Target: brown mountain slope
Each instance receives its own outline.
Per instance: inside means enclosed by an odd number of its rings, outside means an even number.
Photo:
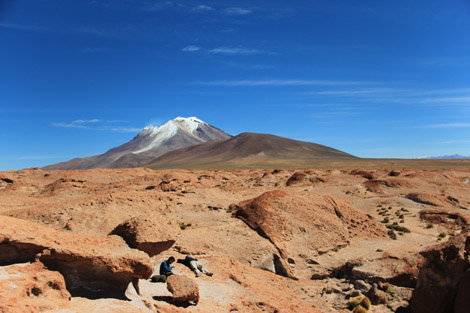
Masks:
[[[198,145],[187,147],[169,152],[165,154],[146,165],[147,167],[156,168],[246,168],[288,166],[291,164],[308,164],[320,159],[355,159],[356,157],[341,151],[322,145],[294,140],[273,135],[252,133],[244,133],[226,140],[215,140]]]

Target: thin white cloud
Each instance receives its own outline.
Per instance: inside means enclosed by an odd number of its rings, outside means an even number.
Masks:
[[[437,98],[433,98],[423,99],[419,102],[422,103],[466,103],[470,103],[470,96],[465,96],[461,97],[453,97]]]
[[[142,10],[148,12],[154,12],[173,8],[181,8],[185,7],[184,4],[174,1],[159,1],[154,3],[148,4],[142,7]]]
[[[103,128],[100,130],[108,130],[118,132],[125,132],[134,133],[142,131],[142,129],[141,128],[125,127],[111,127],[109,128]]]
[[[105,126],[95,125],[98,123],[115,123],[120,121],[105,121],[97,119],[84,120],[80,119],[69,123],[52,123],[52,126],[56,127],[67,128],[72,128],[92,130],[106,131],[125,132],[130,132],[132,133],[139,132],[143,129],[139,128],[130,127],[112,126]]]
[[[249,87],[264,86],[330,86],[353,85],[357,85],[374,84],[370,82],[354,81],[341,81],[319,80],[219,80],[217,81],[203,81],[193,82],[192,84],[198,85],[219,86],[245,86]]]
[[[470,127],[470,123],[444,123],[442,124],[437,124],[423,125],[422,128],[468,128]]]
[[[200,49],[202,48],[194,45],[190,45],[188,46],[187,46],[181,49],[181,51],[186,52],[194,52],[202,50]]]
[[[404,89],[384,88],[370,88],[366,89],[344,90],[331,90],[323,91],[305,92],[300,94],[306,95],[335,96],[362,96],[382,94],[386,94],[402,92],[406,92],[408,90]]]
[[[209,53],[213,54],[217,54],[236,55],[247,55],[258,54],[262,52],[260,51],[255,49],[243,48],[237,48],[223,47],[220,47],[209,50]]]
[[[224,9],[224,13],[231,15],[244,15],[251,14],[253,11],[249,9],[246,9],[238,7],[232,7]]]
[[[470,58],[466,57],[443,57],[441,58],[425,58],[421,60],[420,60],[416,63],[421,66],[432,67],[457,67],[455,66],[463,67],[470,66]]]
[[[447,140],[449,141],[440,142],[443,144],[453,144],[466,143],[470,143],[470,140]]]
[[[210,6],[204,5],[200,5],[198,6],[194,8],[193,7],[193,11],[198,12],[205,12],[214,10],[214,8]]]
[[[90,127],[86,125],[89,124],[100,122],[102,120],[96,119],[92,119],[90,120],[76,120],[72,122],[68,123],[52,123],[52,125],[56,127],[71,128],[81,128],[83,129],[88,128]]]

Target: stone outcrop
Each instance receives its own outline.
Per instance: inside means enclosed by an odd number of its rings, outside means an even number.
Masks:
[[[457,212],[452,212],[448,210],[423,210],[419,212],[419,214],[421,219],[434,224],[440,224],[448,229],[457,230],[468,225],[468,218]]]
[[[306,260],[315,256],[308,253],[321,254],[339,247],[347,246],[351,238],[364,236],[369,237],[383,237],[386,233],[382,226],[377,223],[370,217],[364,214],[340,200],[327,196],[306,196],[300,193],[281,191],[267,192],[256,198],[241,202],[234,215],[244,221],[247,225],[272,242],[278,249],[281,257],[288,263],[295,264],[298,269],[307,264]],[[290,277],[304,277],[304,274],[284,275]],[[311,274],[305,277],[310,278]]]
[[[39,260],[50,269],[57,270],[64,276],[67,288],[73,295],[87,295],[91,294],[104,296],[121,297],[130,282],[135,282],[140,278],[146,279],[152,275],[152,267],[149,256],[143,252],[131,249],[126,244],[119,236],[89,236],[60,231],[31,222],[4,216],[0,216],[0,265],[4,265]]]
[[[156,255],[168,249],[173,245],[180,234],[181,234],[181,230],[177,223],[169,219],[162,215],[152,218],[140,217],[136,217],[128,220],[117,226],[117,227],[110,233],[122,237],[130,247],[146,252],[150,256]]]
[[[199,300],[199,288],[195,280],[186,276],[180,275],[172,275],[167,278],[167,287],[169,291],[173,294],[173,301],[178,302],[184,302],[193,301],[198,304]]]
[[[421,257],[421,264],[417,284],[412,296],[411,303],[411,308],[413,313],[441,313],[468,312],[468,288],[470,284],[469,279],[470,262],[467,255],[470,251],[470,239],[468,232],[455,237],[447,242],[440,244],[420,253]]]
[[[70,299],[70,294],[66,289],[64,278],[57,272],[47,270],[42,263],[36,262],[32,264],[28,263],[6,266],[0,268],[0,313],[32,313],[67,307]]]
[[[434,195],[423,193],[411,193],[406,196],[406,198],[415,202],[432,206],[439,207],[444,207],[449,206],[445,198],[439,195]]]

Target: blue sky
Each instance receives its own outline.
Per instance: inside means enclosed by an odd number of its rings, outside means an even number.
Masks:
[[[327,145],[361,157],[406,158],[452,154],[470,155],[470,0],[410,0],[382,1],[373,0],[273,1],[195,1],[189,0],[171,1],[0,0],[0,120],[3,130],[0,134],[0,170],[34,167],[101,153],[130,140],[145,126],[157,125],[179,116],[195,116],[234,135],[247,131],[272,134]]]

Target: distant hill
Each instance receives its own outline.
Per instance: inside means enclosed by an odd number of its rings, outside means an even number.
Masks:
[[[470,159],[470,156],[465,156],[457,154],[452,154],[454,155],[437,156],[431,157],[425,157],[421,159]]]
[[[175,150],[165,154],[144,166],[154,168],[241,168],[272,167],[281,166],[294,167],[298,164],[306,163],[310,164],[316,160],[333,159],[347,160],[348,159],[356,159],[356,157],[341,151],[325,146],[313,143],[299,141],[268,134],[248,133],[243,133],[239,135],[225,140],[216,140]]]
[[[170,151],[184,147],[202,143],[216,139],[226,139],[232,136],[219,129],[206,123],[195,117],[184,118],[178,117],[158,127],[146,127],[134,138],[130,141],[122,145],[112,149],[103,154],[82,158],[77,158],[72,160],[51,165],[44,167],[45,170],[57,170],[103,168],[112,168],[139,167]]]

